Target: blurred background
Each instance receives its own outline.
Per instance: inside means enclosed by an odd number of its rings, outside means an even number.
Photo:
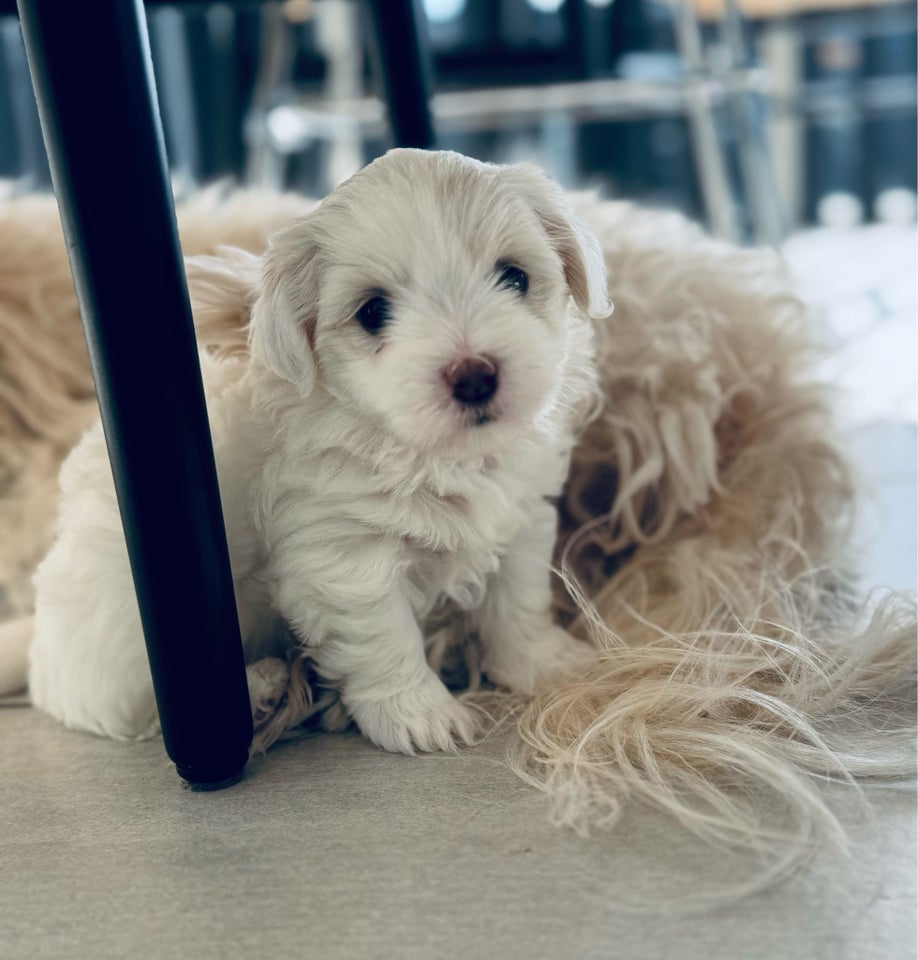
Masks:
[[[725,236],[774,242],[803,223],[848,226],[861,222],[910,222],[916,215],[916,4],[823,0],[419,0],[424,51],[431,68],[432,107],[438,145],[497,162],[532,159],[566,186],[596,185],[613,194],[679,208]],[[289,0],[283,3],[147,3],[151,45],[169,157],[181,191],[227,175],[248,183],[321,195],[390,145],[374,66],[371,22],[365,4],[352,0]],[[0,176],[47,186],[48,173],[16,18],[0,19]]]
[[[727,240],[779,246],[795,271],[802,294],[818,308],[829,353],[822,373],[840,387],[840,407],[869,478],[895,494],[865,519],[865,550],[878,534],[898,540],[885,581],[915,587],[916,287],[916,4],[881,0],[414,0],[420,36],[404,35],[404,60],[421,60],[437,145],[493,162],[532,161],[569,188],[593,187],[608,195],[681,210]],[[178,197],[217,179],[320,196],[391,145],[376,41],[396,5],[377,0],[290,0],[286,2],[166,3],[150,0],[145,5],[168,156]],[[49,189],[50,180],[13,0],[0,0],[0,195],[6,190]]]

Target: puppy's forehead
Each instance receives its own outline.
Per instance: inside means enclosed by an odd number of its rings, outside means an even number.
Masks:
[[[544,240],[535,213],[502,179],[497,170],[451,154],[397,151],[376,162],[337,189],[321,206],[323,245],[332,258],[345,262],[375,264],[411,274],[418,269],[493,263],[496,258],[519,255],[521,247]]]

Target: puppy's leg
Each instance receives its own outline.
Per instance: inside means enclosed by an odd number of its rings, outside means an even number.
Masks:
[[[256,732],[266,724],[275,714],[281,701],[288,691],[290,678],[287,663],[276,657],[267,657],[248,664],[246,668],[246,675],[253,722],[253,727]]]
[[[279,584],[277,606],[298,635],[313,644],[312,654],[320,674],[339,686],[344,706],[367,738],[384,749],[404,753],[453,749],[456,741],[470,743],[478,727],[472,709],[455,699],[426,663],[422,635],[401,580],[398,549],[384,539],[368,543],[365,533],[344,544],[340,536],[323,547],[321,537],[312,529],[301,537],[288,535],[273,561]]]
[[[61,532],[36,574],[36,602],[35,627],[30,656],[29,688],[33,703],[68,726],[119,739],[149,737],[159,731],[151,677],[124,539],[110,474],[106,481],[100,466],[101,486],[66,492],[62,508]],[[104,458],[104,447],[95,452]]]
[[[455,699],[429,667],[424,656],[423,638],[412,612],[403,597],[387,601],[387,610],[378,612],[379,619],[386,625],[384,634],[378,631],[381,624],[362,623],[361,638],[356,641],[353,631],[347,641],[332,637],[325,638],[317,651],[318,668],[327,676],[344,678],[342,701],[361,730],[371,741],[388,750],[406,753],[454,749],[455,741],[470,743],[476,734],[477,722],[469,708]]]
[[[530,694],[549,676],[583,670],[595,660],[596,652],[591,646],[575,639],[553,622],[551,611],[550,562],[557,520],[554,507],[541,500],[530,526],[521,531],[510,545],[490,586],[484,602],[472,615],[484,649],[483,669],[491,680],[516,692]]]

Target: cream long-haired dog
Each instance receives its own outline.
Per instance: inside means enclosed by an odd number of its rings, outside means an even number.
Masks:
[[[512,691],[530,694],[549,676],[588,664],[592,650],[553,623],[550,565],[557,524],[550,498],[561,492],[579,411],[594,390],[586,313],[599,317],[609,313],[601,248],[565,209],[558,189],[529,169],[490,167],[449,154],[398,152],[379,160],[334,192],[317,211],[275,235],[263,260],[242,253],[212,267],[212,279],[231,271],[233,284],[249,282],[252,303],[250,363],[244,373],[208,365],[209,408],[242,629],[250,661],[289,647],[289,633],[308,650],[320,676],[338,689],[342,705],[368,738],[391,751],[447,749],[474,736],[474,712],[450,693],[426,662],[421,624],[445,600],[468,613],[484,651],[482,666],[490,678]],[[153,693],[101,428],[84,437],[64,466],[59,534],[36,576],[36,610],[29,682],[33,702],[70,726],[117,737],[148,736],[156,726]]]
[[[262,258],[229,250],[189,265],[199,338],[219,353],[204,368],[260,747],[319,713],[330,729],[352,717],[367,736],[391,750],[430,749],[469,739],[476,725],[467,700],[454,699],[424,661],[422,630],[435,668],[463,660],[473,687],[481,674],[519,694],[514,769],[552,796],[557,820],[581,828],[612,824],[631,799],[657,805],[703,836],[796,860],[816,835],[842,835],[817,786],[819,779],[899,775],[913,769],[914,615],[912,603],[891,598],[859,623],[841,563],[853,486],[833,428],[828,395],[810,376],[811,330],[777,257],[716,243],[680,217],[562,193],[530,168],[493,168],[454,155],[394,151],[338,189],[313,213],[283,228]],[[73,725],[123,737],[155,731],[154,705],[101,432],[95,427],[76,448],[62,474],[64,496],[56,541],[39,572],[30,683],[33,701]],[[26,618],[0,634],[1,653],[34,631]],[[265,225],[285,220],[276,200],[264,206]],[[766,792],[781,800],[784,817],[769,819]],[[302,201],[290,201],[287,219],[303,214]],[[232,215],[221,228],[233,244]],[[552,549],[557,575],[549,592]]]

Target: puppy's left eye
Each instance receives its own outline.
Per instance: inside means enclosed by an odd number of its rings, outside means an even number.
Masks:
[[[390,305],[388,300],[381,296],[375,296],[364,303],[356,312],[356,318],[366,331],[373,334],[379,333],[388,321],[390,313]]]
[[[505,265],[500,268],[497,283],[498,287],[515,291],[521,295],[527,292],[529,284],[529,280],[528,276],[521,268],[510,265]]]

